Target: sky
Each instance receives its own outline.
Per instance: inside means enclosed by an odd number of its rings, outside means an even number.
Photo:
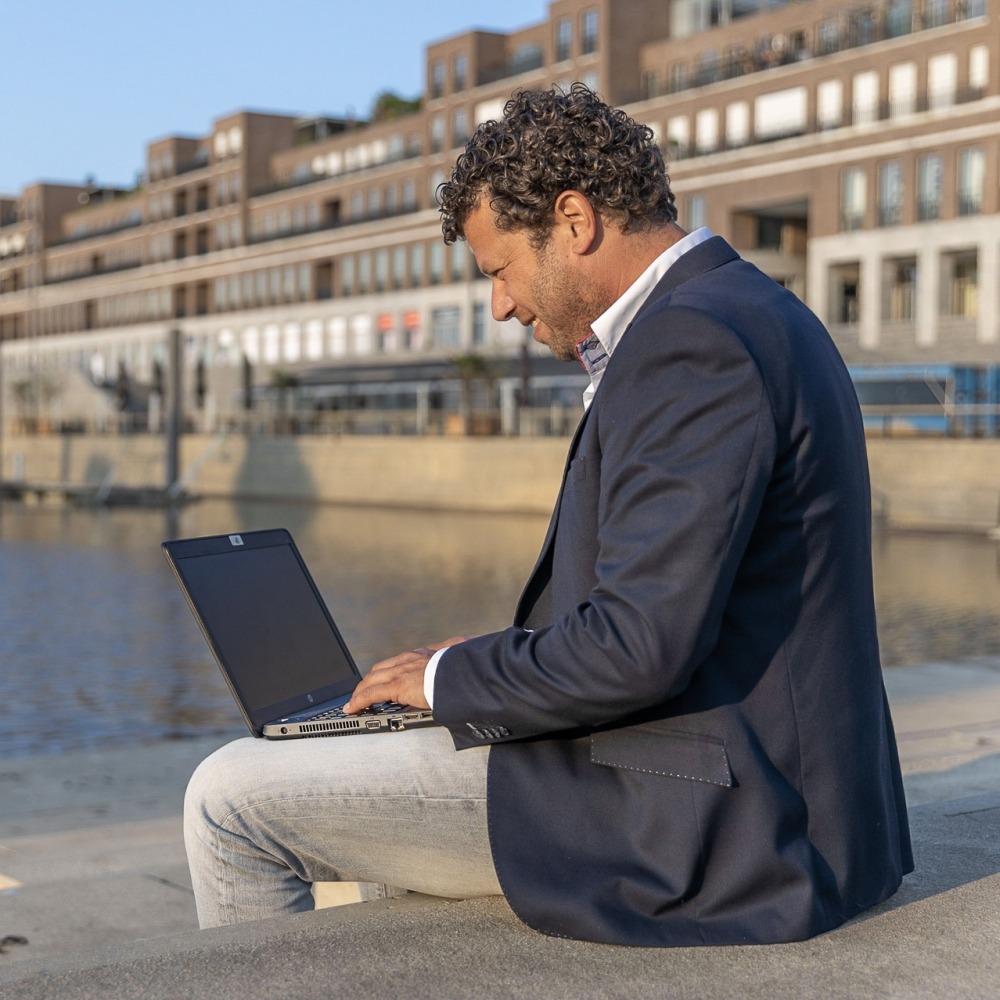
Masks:
[[[77,183],[91,177],[99,185],[132,185],[143,168],[146,144],[168,135],[206,135],[215,119],[242,109],[309,115],[366,117],[377,94],[388,89],[410,99],[423,93],[425,45],[477,28],[510,31],[545,20],[548,0],[511,0],[488,7],[465,0],[177,0],[152,4],[146,0],[37,0],[9,0],[3,6],[2,100],[0,109],[0,192],[11,195],[40,180]]]

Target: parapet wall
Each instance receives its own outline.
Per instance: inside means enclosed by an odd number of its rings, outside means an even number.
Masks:
[[[356,437],[212,437],[190,434],[182,439],[181,468],[186,487],[199,496],[248,497],[401,507],[548,513],[558,491],[568,439]],[[988,531],[997,525],[1000,506],[1000,440],[871,438],[868,443],[875,515],[891,528]],[[146,435],[126,436],[6,436],[4,443],[3,480],[146,486],[165,483],[164,440]]]

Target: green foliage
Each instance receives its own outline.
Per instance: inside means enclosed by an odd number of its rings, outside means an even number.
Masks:
[[[412,99],[407,99],[391,91],[383,91],[376,97],[372,107],[371,116],[373,122],[381,122],[388,121],[408,115],[419,110],[421,106],[421,101],[419,97]]]

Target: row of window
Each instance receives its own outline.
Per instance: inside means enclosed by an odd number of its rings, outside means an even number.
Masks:
[[[463,344],[462,310],[458,305],[444,305],[431,309],[426,315],[418,308],[406,307],[394,312],[364,313],[330,318],[247,326],[237,331],[225,328],[214,335],[190,338],[185,348],[190,366],[198,360],[213,366],[239,365],[244,358],[254,364],[291,364],[430,349],[457,350],[464,346],[483,347],[489,338],[488,314],[484,303],[473,303],[469,344]],[[104,381],[123,368],[132,377],[147,383],[154,379],[155,364],[165,365],[164,347],[158,343],[138,342],[130,344],[94,346],[87,349],[58,349],[46,351],[47,365],[88,369],[97,381]],[[173,298],[169,289],[152,293],[147,303],[125,299],[107,303],[106,311],[147,309],[161,312],[165,319],[173,313]],[[52,327],[69,324],[70,316],[60,325],[53,310]]]
[[[986,157],[981,147],[967,147],[957,150],[955,165],[955,200],[950,214],[961,217],[979,214],[982,210],[986,184]],[[945,163],[941,153],[933,152],[918,156],[913,182],[913,211],[910,217],[916,222],[937,220],[945,211],[944,171]],[[877,165],[875,181],[875,224],[882,227],[897,225],[907,220],[908,201],[903,163],[898,160],[888,160]],[[841,231],[853,231],[865,228],[869,197],[870,170],[866,167],[857,166],[845,169],[841,176]]]
[[[150,153],[147,165],[149,180],[154,181],[173,176],[178,172],[186,168],[207,165],[209,161],[207,142],[197,149],[191,162],[180,163],[176,162],[173,150],[168,148],[156,153]],[[215,162],[237,157],[242,153],[244,146],[244,136],[242,128],[238,126],[231,126],[227,128],[220,128],[213,134],[211,147]]]
[[[669,158],[680,159],[693,153],[706,154],[724,148],[739,148],[753,141],[764,141],[847,125],[873,123],[886,117],[896,118],[927,109],[946,108],[969,96],[983,96],[989,84],[989,48],[985,45],[976,45],[968,52],[966,91],[959,91],[958,56],[953,52],[935,53],[926,62],[927,91],[922,95],[918,90],[918,68],[916,62],[908,61],[891,66],[887,73],[888,89],[884,96],[880,91],[880,73],[872,69],[853,74],[847,95],[844,80],[833,79],[817,82],[814,95],[815,121],[810,120],[810,90],[803,85],[731,102],[722,109],[707,107],[693,113],[673,116],[667,120],[662,141]]]
[[[977,251],[971,248],[941,253],[935,262],[937,291],[936,313],[939,317],[971,320],[978,316],[979,263]],[[920,283],[930,277],[921,274],[918,258],[914,255],[886,258],[882,261],[880,287],[871,291],[880,298],[880,316],[882,321],[893,323],[912,323],[917,319]],[[828,273],[830,292],[828,322],[835,325],[857,325],[861,314],[861,298],[866,293],[862,283],[860,261],[850,261],[831,266]]]
[[[464,282],[468,276],[470,255],[465,244],[460,242],[448,247],[436,239],[428,244],[422,242],[342,256],[336,262],[300,263],[249,271],[213,280],[211,303],[208,297],[208,286],[204,283],[104,297],[91,302],[43,309],[40,314],[40,333],[50,334],[154,321],[174,317],[243,310],[338,297],[351,297],[393,290],[414,289],[446,282]]]
[[[556,63],[567,61],[575,56],[591,55],[597,51],[599,43],[599,12],[595,7],[580,13],[578,18],[570,16],[559,17],[553,24],[553,56]],[[430,66],[429,95],[430,99],[438,99],[447,93],[456,94],[464,92],[469,86],[475,86],[476,82],[469,80],[469,62],[466,53],[457,53],[451,57],[450,62],[443,59],[434,60]],[[511,68],[515,69],[524,64],[530,64],[531,68],[540,68],[541,60],[525,56],[522,49],[511,61]]]

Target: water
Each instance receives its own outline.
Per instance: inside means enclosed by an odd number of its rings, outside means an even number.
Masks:
[[[452,635],[504,627],[545,532],[546,517],[398,511],[321,506],[205,501],[176,512],[118,509],[97,511],[4,504],[0,518],[0,760],[33,753],[68,751],[198,735],[246,732],[230,696],[158,549],[163,538],[283,526],[291,530],[362,669],[385,655]],[[1000,655],[1000,547],[978,537],[893,535],[876,538],[875,571],[883,661],[889,667],[932,661],[960,661]]]

